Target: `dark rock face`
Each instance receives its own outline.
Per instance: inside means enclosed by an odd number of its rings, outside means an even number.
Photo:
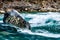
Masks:
[[[21,28],[25,28],[30,29],[30,24],[23,19],[16,10],[12,10],[12,11],[4,14],[3,22],[6,23],[10,23],[16,26]]]

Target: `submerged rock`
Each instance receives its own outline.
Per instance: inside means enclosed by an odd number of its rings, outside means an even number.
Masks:
[[[12,33],[16,33],[17,31],[17,29],[13,27],[9,26],[3,26],[1,23],[0,26],[0,31],[4,31]],[[3,23],[4,25],[6,24],[4,23]]]

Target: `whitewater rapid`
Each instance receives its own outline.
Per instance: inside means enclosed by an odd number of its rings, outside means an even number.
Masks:
[[[59,25],[60,23],[60,13],[56,12],[46,12],[48,13],[43,13],[31,14],[22,14],[22,16],[26,18],[30,18],[30,20],[28,21],[30,24],[32,29],[32,27],[35,27],[40,26],[53,25]],[[40,32],[42,32],[42,33],[38,33],[37,31],[38,31],[37,29],[36,31],[36,32],[31,32],[33,31],[27,30],[19,30],[23,33],[27,33],[31,35],[38,35],[48,37],[56,38],[60,38],[60,34],[58,34],[50,33],[47,29],[46,31],[41,29],[39,29]],[[48,21],[49,19],[50,21],[46,23],[46,21]]]
[[[60,13],[58,12],[45,12],[47,13],[42,13],[30,14],[29,13],[27,14],[23,13],[19,15],[23,16],[21,17],[25,19],[30,19],[25,21],[28,21],[30,23],[31,27],[32,28],[36,27],[37,29],[37,27],[40,28],[38,27],[49,25],[47,26],[52,25],[60,25]],[[56,34],[52,33],[47,30],[38,29],[33,32],[33,31],[26,29],[23,30],[17,27],[17,31],[20,33],[32,35],[44,36],[47,37],[56,38],[60,38],[60,33],[58,34],[57,32]],[[0,19],[0,23],[3,23],[2,19],[1,21]],[[4,15],[0,16],[1,20],[3,17],[2,16]],[[43,29],[44,29],[44,28],[43,27]]]

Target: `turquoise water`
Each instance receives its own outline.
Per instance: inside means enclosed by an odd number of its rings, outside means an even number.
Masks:
[[[2,20],[3,20],[4,15],[2,14],[0,14],[0,40],[60,40],[60,12],[36,12],[38,13],[33,14],[35,13],[31,14],[33,13],[20,13],[20,14],[25,20],[29,22],[31,26],[31,30],[26,29],[24,30],[21,29],[11,24],[4,24]],[[16,27],[17,30],[15,30]]]

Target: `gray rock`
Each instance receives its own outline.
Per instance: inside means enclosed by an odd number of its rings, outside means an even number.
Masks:
[[[16,10],[12,10],[12,11],[4,14],[3,22],[5,23],[9,23],[21,28],[25,28],[30,29],[30,24],[26,21],[20,16],[20,12],[19,14]]]

